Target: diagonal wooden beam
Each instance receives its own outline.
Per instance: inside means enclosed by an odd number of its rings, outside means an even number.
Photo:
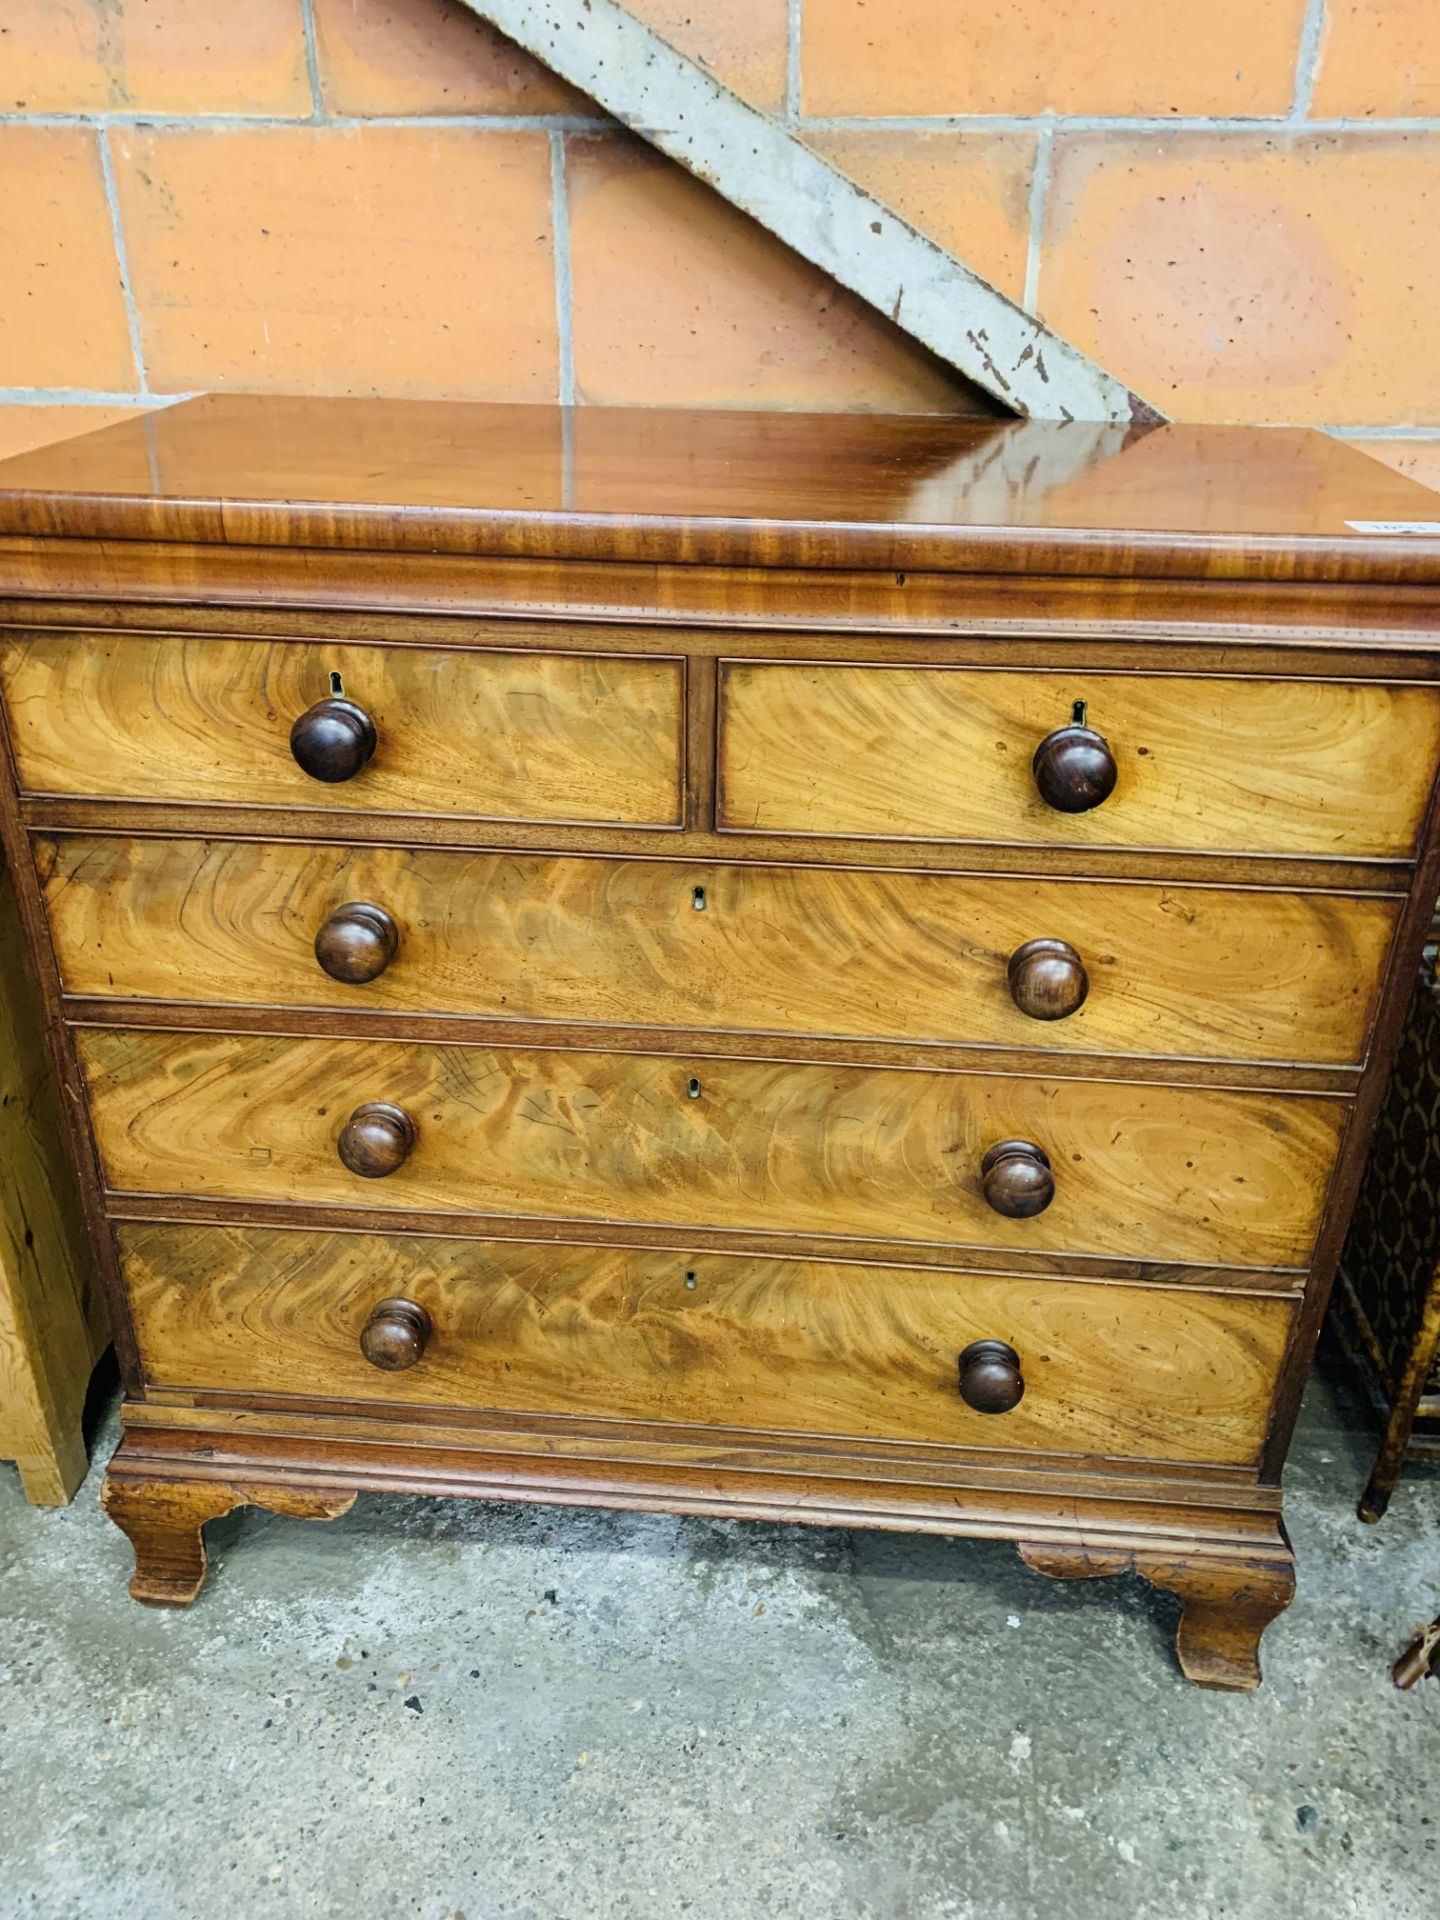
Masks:
[[[1164,417],[1129,388],[843,174],[784,125],[752,106],[666,42],[615,0],[461,0],[469,7],[809,260],[883,313],[1015,413],[1032,417],[1128,423],[1156,421]]]

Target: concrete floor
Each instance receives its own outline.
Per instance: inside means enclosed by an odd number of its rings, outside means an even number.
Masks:
[[[152,1613],[127,1600],[128,1547],[97,1510],[98,1472],[68,1513],[28,1510],[9,1468],[0,1480],[0,1914],[60,1920],[232,1920],[232,1916],[423,1916],[425,1920],[607,1920],[611,1916],[740,1920],[1114,1920],[1433,1920],[1440,1907],[1440,1682],[1398,1695],[1387,1669],[1412,1628],[1440,1610],[1439,1474],[1417,1470],[1378,1530],[1352,1517],[1372,1437],[1345,1390],[1324,1375],[1312,1387],[1288,1482],[1300,1596],[1265,1640],[1266,1686],[1255,1696],[1204,1695],[1180,1681],[1168,1650],[1175,1603],[1132,1580],[1060,1585],[1027,1573],[1006,1547],[834,1532],[372,1498],[327,1527],[245,1512],[213,1526],[212,1580],[189,1614]]]

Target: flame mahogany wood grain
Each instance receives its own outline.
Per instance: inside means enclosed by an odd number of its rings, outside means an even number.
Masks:
[[[929,839],[966,839],[1304,855],[1406,857],[1412,852],[1440,746],[1440,691],[1327,682],[1108,676],[1079,667],[1051,673],[726,663],[721,668],[718,824],[744,830]],[[1035,748],[1082,700],[1119,761],[1118,784],[1104,804],[1075,815],[1046,804],[1030,767]]]
[[[1433,778],[1440,737],[1440,540],[1356,532],[1354,521],[1430,522],[1434,497],[1323,436],[1170,428],[1147,435],[916,422],[223,399],[129,423],[0,468],[0,622],[12,661],[41,663],[3,748],[0,812],[131,1397],[109,1485],[148,1550],[151,1586],[184,1600],[203,1574],[202,1522],[237,1498],[341,1504],[362,1487],[917,1529],[1011,1539],[1062,1572],[1135,1569],[1182,1595],[1181,1659],[1201,1685],[1253,1685],[1255,1642],[1292,1580],[1276,1484],[1440,871]],[[1246,1413],[1245,1462],[1071,1453],[994,1439],[1040,1392],[1021,1326],[975,1325],[1023,1354],[1026,1396],[972,1444],[697,1424],[674,1418],[336,1401],[328,1392],[146,1384],[109,1215],[127,1232],[253,1235],[246,1283],[267,1300],[291,1234],[499,1250],[562,1271],[569,1259],[773,1274],[766,1300],[797,1300],[807,1336],[847,1304],[892,1378],[897,1299],[1031,1302],[1122,1342],[1164,1296],[1232,1331],[1254,1310],[1291,1329]],[[524,1012],[420,1004],[476,993],[497,941],[427,973],[423,928],[411,924],[372,1004],[300,999],[288,982],[294,922],[221,874],[293,859],[328,915],[324,861],[469,853],[547,890],[497,930],[537,944]],[[98,872],[120,837],[218,842],[193,870],[135,867],[195,887],[194,905],[151,921],[85,904],[65,949],[90,991],[64,997],[27,836],[84,836]],[[988,992],[1018,943],[1070,937],[1091,975],[1087,1005],[1043,1035],[978,1037]],[[639,965],[636,919],[605,932],[606,964],[634,973],[634,1003],[592,1001],[602,974],[573,969],[582,858],[649,912],[672,877],[707,889],[703,932],[663,914]],[[1029,757],[1080,701],[1117,756],[1116,790],[1090,814],[1041,818]],[[375,761],[328,792],[294,768],[285,736],[335,672],[379,722]],[[1058,1195],[1043,1215],[962,1238],[979,1214],[978,1151],[1004,1137],[1032,1137],[1054,1156]],[[356,1103],[414,1095],[421,1145],[391,1179],[335,1190],[334,1136]],[[842,943],[832,982],[808,958],[788,1008],[758,936],[734,946],[726,891],[817,917]],[[152,938],[156,981],[176,977],[175,926],[206,950],[207,1001],[117,998]],[[915,961],[889,994],[856,929],[873,906],[915,916]],[[104,1192],[78,1046],[104,1087],[106,1146],[148,1190]],[[922,906],[930,882],[974,918],[977,937],[941,984],[947,911]],[[237,942],[275,982],[273,1003],[247,1002],[215,973]],[[1013,930],[1007,906],[1027,888],[1095,918]],[[740,1338],[723,1313],[701,1319],[699,1278],[675,1314],[700,1351]],[[1243,979],[1240,932],[1268,910],[1272,944]],[[733,689],[770,673],[778,677],[738,732]],[[385,1060],[412,1086],[349,1084]],[[116,981],[75,942],[115,942]],[[1206,939],[1237,965],[1204,978]],[[606,1292],[580,1289],[602,1335]],[[1334,989],[1348,947],[1358,993]],[[928,1014],[966,1031],[929,1039]]]
[[[1308,1260],[1347,1106],[1337,1099],[1025,1078],[589,1053],[93,1030],[77,1036],[110,1188],[363,1207],[374,1205],[634,1222],[1134,1256],[1162,1247],[1170,1259],[1295,1267]],[[404,1107],[419,1128],[419,1145],[378,1195],[339,1164],[335,1143],[356,1104],[374,1099]],[[1005,1138],[1036,1139],[1056,1166],[1056,1199],[1036,1219],[1006,1220],[985,1204],[979,1166],[988,1147]]]
[[[86,636],[39,631],[6,635],[0,645],[0,677],[21,784],[34,792],[327,808],[680,826],[683,770],[683,667],[675,660],[506,652],[456,652],[133,636]],[[291,724],[329,693],[333,672],[373,721],[379,741],[373,757],[352,777],[333,785],[307,776],[291,754]]]
[[[797,868],[305,845],[90,837],[38,838],[36,854],[67,991],[73,995],[423,1013],[728,1032],[813,1034],[1077,1052],[1358,1065],[1400,903],[1392,898]],[[1036,934],[1063,934],[1091,976],[1083,1007],[1042,1029],[1016,1005],[1012,956]],[[376,909],[389,918],[389,933],[371,926]],[[331,961],[317,964],[317,933]]]
[[[1110,1456],[1253,1463],[1294,1309],[1289,1302],[1173,1290],[1099,1292],[1082,1284],[909,1269],[588,1247],[157,1225],[124,1227],[120,1236],[147,1379],[154,1387],[242,1392],[262,1379],[272,1392],[339,1402],[580,1415],[597,1408],[616,1419]],[[972,1341],[1000,1335],[1020,1352],[1027,1382],[1023,1401],[1003,1420],[973,1414],[957,1392],[957,1357]],[[413,1301],[432,1326],[423,1356],[400,1376],[377,1378],[360,1345],[378,1302]]]

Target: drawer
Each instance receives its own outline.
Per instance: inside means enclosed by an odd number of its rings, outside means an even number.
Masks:
[[[1325,857],[1407,857],[1413,852],[1440,745],[1440,688],[1365,683],[934,668],[728,663],[722,665],[717,820],[724,829],[752,832]],[[1118,774],[1111,796],[1087,812],[1060,812],[1042,800],[1031,765],[1037,744],[1072,721],[1077,704],[1112,752]]]
[[[678,658],[115,635],[47,631],[9,634],[0,644],[0,671],[21,787],[33,793],[515,820],[677,826],[682,821],[684,672]],[[374,753],[357,773],[334,782],[304,773],[290,750],[292,722],[336,693],[361,708],[374,727]]]
[[[156,1388],[298,1395],[380,1405],[572,1415],[904,1441],[1247,1464],[1257,1455],[1293,1309],[1285,1300],[873,1266],[552,1245],[145,1224],[121,1229],[124,1270],[145,1376]],[[1025,1392],[1005,1414],[976,1413],[959,1397],[957,1355],[974,1340],[1006,1340],[1020,1357]],[[363,1358],[359,1338],[377,1305],[395,1297],[414,1303],[429,1321],[418,1360],[401,1371],[383,1371]]]
[[[109,1187],[263,1201],[549,1217],[1127,1256],[1147,1260],[1297,1268],[1308,1259],[1347,1103],[1334,1099],[1098,1082],[625,1054],[91,1029],[77,1034]],[[994,1143],[1033,1141],[1050,1156],[1056,1191],[1048,1209],[1024,1220],[998,1214],[982,1194],[981,1159]],[[354,1109],[374,1102],[400,1108],[415,1131],[410,1145],[395,1120],[371,1119],[359,1147],[386,1177],[358,1177],[338,1157]]]
[[[371,1009],[522,1019],[1323,1064],[1358,1063],[1400,902],[1388,897],[859,871],[324,846],[66,836],[35,843],[66,990],[149,1000]],[[1078,1012],[1044,1021],[1020,1010],[1008,981],[1008,957],[1035,938],[1066,941],[1089,986]],[[384,968],[370,981],[334,980],[315,957],[322,928],[330,965],[352,971]],[[358,907],[381,907],[391,926],[382,936]]]

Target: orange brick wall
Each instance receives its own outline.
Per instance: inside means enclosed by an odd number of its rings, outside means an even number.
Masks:
[[[646,147],[451,0],[6,0],[0,11],[0,453],[96,425],[120,411],[211,388],[681,405],[940,410],[968,406],[963,384],[884,320]],[[631,0],[632,9],[764,109],[784,115],[828,157],[1179,418],[1322,424],[1440,485],[1440,0],[805,0]]]

